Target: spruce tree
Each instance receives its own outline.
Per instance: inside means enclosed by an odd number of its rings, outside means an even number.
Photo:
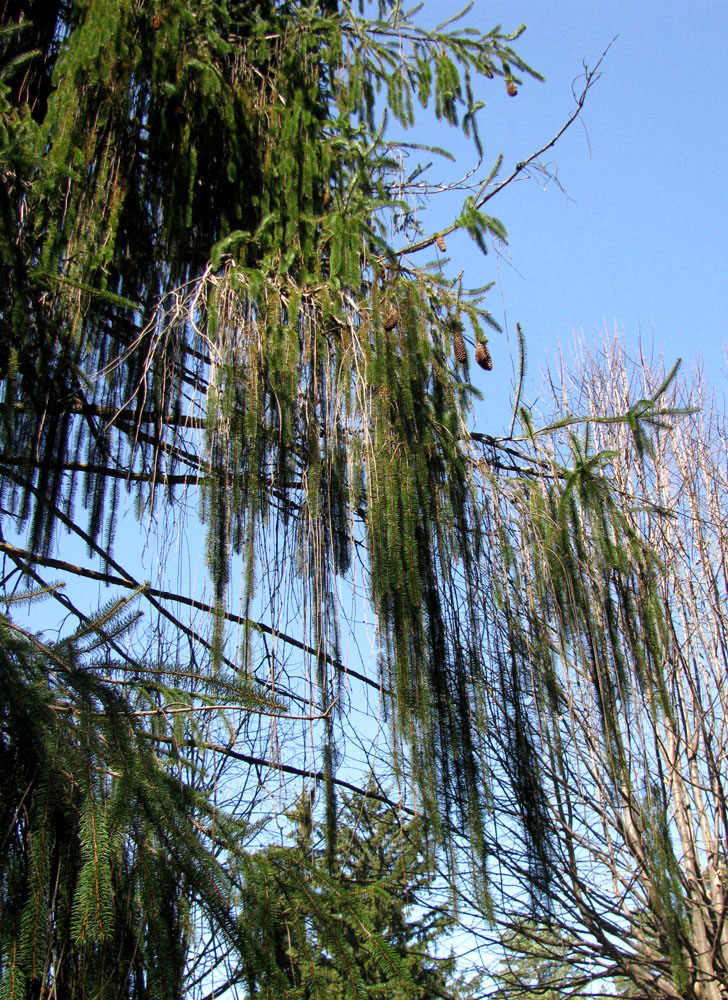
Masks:
[[[376,613],[380,671],[401,767],[405,758],[434,822],[456,819],[470,830],[476,854],[483,856],[483,779],[475,735],[483,720],[481,636],[466,611],[480,600],[482,536],[465,421],[474,392],[453,352],[455,330],[482,344],[490,319],[481,294],[469,295],[439,268],[417,265],[413,252],[437,241],[418,227],[416,175],[402,171],[403,135],[421,104],[445,126],[462,127],[479,150],[480,84],[530,73],[500,29],[484,34],[449,25],[428,32],[388,1],[364,19],[344,3],[138,3],[110,1],[7,5],[3,10],[2,171],[2,480],[11,523],[29,533],[24,555],[12,552],[22,570],[52,565],[54,538],[67,527],[101,558],[107,575],[128,582],[113,545],[119,510],[131,494],[142,520],[196,503],[206,528],[211,610],[206,623],[172,633],[169,646],[186,639],[213,673],[226,662],[273,693],[282,688],[322,715],[322,767],[331,782],[342,667],[342,635],[351,625],[337,609],[339,581],[363,581],[362,601]],[[453,223],[483,247],[505,229],[485,211],[490,179],[485,177]],[[280,666],[287,633],[293,631],[306,681],[293,686]],[[177,608],[147,589],[156,616],[178,625]],[[240,567],[239,615],[227,607],[232,565]]]
[[[353,698],[377,690],[388,726],[387,766],[428,817],[432,837],[456,868],[456,843],[466,843],[480,901],[488,907],[487,860],[497,841],[489,824],[502,767],[508,776],[507,810],[524,832],[529,890],[548,893],[551,843],[530,700],[530,644],[540,643],[545,690],[557,700],[546,625],[571,579],[581,580],[578,522],[594,532],[604,578],[628,562],[629,586],[654,588],[654,564],[632,539],[601,475],[603,460],[574,438],[571,457],[522,493],[545,469],[527,413],[523,443],[470,436],[467,422],[478,391],[468,377],[469,349],[482,370],[492,369],[485,288],[471,292],[448,277],[442,258],[450,233],[462,229],[483,251],[506,230],[488,211],[498,162],[473,184],[446,230],[430,234],[420,223],[421,156],[405,141],[420,109],[471,137],[478,156],[485,156],[478,126],[484,85],[511,93],[530,71],[500,28],[484,34],[451,23],[427,31],[394,0],[381,0],[366,17],[343,0],[320,2],[69,0],[43,4],[17,0],[2,7],[0,99],[0,460],[7,590],[28,577],[41,587],[56,570],[138,590],[151,621],[126,639],[55,588],[52,597],[102,640],[103,656],[80,674],[95,698],[74,690],[66,718],[46,669],[56,647],[43,640],[42,659],[18,652],[25,678],[8,691],[7,754],[16,762],[28,713],[25,686],[38,698],[38,740],[59,779],[48,792],[34,772],[11,777],[10,854],[17,918],[3,922],[2,967],[6,992],[33,995],[59,988],[60,954],[22,917],[40,868],[49,794],[70,796],[67,842],[76,853],[66,891],[68,921],[51,923],[63,953],[85,970],[97,943],[89,928],[110,907],[108,872],[132,872],[136,860],[169,856],[170,909],[134,921],[166,934],[168,984],[151,992],[213,996],[222,986],[281,993],[288,985],[278,946],[257,933],[275,918],[282,885],[326,927],[326,918],[294,867],[282,881],[272,859],[257,867],[237,843],[268,801],[289,802],[284,776],[308,777],[325,786],[329,854],[336,859],[336,769],[345,748],[357,742]],[[115,535],[129,498],[160,547],[198,518],[205,524],[209,588],[202,593],[146,584],[127,566]],[[515,466],[516,498],[538,558],[533,580],[562,576],[556,598],[545,594],[534,629],[520,606],[509,524],[497,515]],[[620,655],[601,657],[592,592],[577,586],[578,641],[588,633],[604,726],[616,749],[613,688],[622,680]],[[130,813],[110,832],[113,813],[142,793],[131,778],[144,765],[150,832],[139,855]],[[119,992],[144,997],[160,951],[134,940],[139,976],[120,980]],[[346,653],[360,642],[359,619],[375,617],[376,677]],[[100,943],[95,967],[68,990],[103,992],[108,966]],[[55,552],[67,530],[99,561],[91,568]],[[41,977],[26,947],[30,940],[47,956]],[[19,812],[27,789],[34,803],[25,835]],[[637,438],[649,410],[628,411]],[[141,906],[130,880],[127,913]],[[491,756],[496,724],[504,760]],[[131,754],[119,750],[118,722]]]
[[[72,594],[50,586],[51,598],[79,624],[52,641],[29,628],[14,661],[3,740],[10,773],[4,874],[9,880],[0,962],[7,995],[211,993],[220,983],[279,984],[277,957],[239,929],[266,926],[271,872],[256,869],[237,845],[268,791],[263,774],[310,773],[326,787],[330,852],[334,853],[334,782],[341,735],[347,731],[344,647],[357,633],[339,607],[341,581],[376,620],[379,674],[367,686],[384,691],[398,774],[414,783],[440,842],[451,819],[469,830],[482,875],[487,797],[477,743],[484,712],[480,634],[462,608],[478,602],[482,535],[465,420],[475,391],[465,376],[464,337],[483,345],[491,320],[480,293],[470,294],[437,267],[418,265],[416,252],[445,245],[443,235],[424,232],[418,220],[419,170],[403,137],[420,105],[446,127],[462,127],[482,156],[478,125],[482,84],[514,87],[515,74],[531,74],[500,29],[484,34],[449,24],[429,32],[388,0],[364,17],[345,3],[65,0],[42,4],[18,0],[2,7],[0,99],[0,469],[8,593],[62,571],[132,589],[150,613],[149,629],[117,633]],[[191,508],[205,525],[209,591],[181,593],[135,580],[115,533],[130,498],[143,525],[180,525]],[[482,248],[506,231],[486,210],[492,176],[481,177],[450,228],[465,230]],[[82,688],[60,696],[47,664],[74,662],[84,634],[99,635],[99,658],[70,675]],[[56,557],[66,531],[98,561]],[[20,764],[28,720],[41,760]],[[308,727],[314,735],[316,763],[296,764]],[[154,892],[136,875],[138,864],[161,884]],[[241,582],[230,607],[233,570]],[[165,939],[146,945],[146,928]]]
[[[214,830],[227,839],[227,854],[246,838],[246,822],[214,814],[210,802],[157,752],[154,720],[166,700],[179,703],[179,694],[150,679],[129,698],[122,683],[109,681],[117,666],[103,650],[111,640],[121,638],[135,616],[125,601],[107,607],[71,637],[55,643],[43,641],[4,615],[0,620],[0,817],[3,839],[0,867],[0,995],[9,1000],[49,997],[176,998],[186,994],[190,976],[190,953],[195,935],[214,927],[214,941],[243,953],[249,947],[234,869],[219,857]]]
[[[273,933],[288,943],[288,974],[293,983],[320,983],[331,1000],[351,996],[350,979],[356,979],[369,996],[389,997],[393,1000],[471,997],[477,984],[466,982],[457,974],[455,956],[444,949],[456,924],[447,905],[447,891],[433,898],[434,883],[426,823],[423,818],[400,815],[388,804],[357,795],[343,795],[337,812],[337,847],[331,855],[324,825],[312,817],[312,795],[306,790],[290,815],[294,830],[283,848],[266,849],[269,856],[281,863],[300,865],[307,870],[317,903],[326,912],[336,928],[334,949],[323,932],[300,918],[307,909],[295,900],[286,900]]]

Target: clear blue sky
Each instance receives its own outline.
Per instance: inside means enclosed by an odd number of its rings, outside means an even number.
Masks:
[[[728,5],[722,2],[578,2],[574,0],[477,0],[464,20],[484,30],[499,24],[510,31],[524,21],[528,29],[516,45],[523,58],[546,77],[546,83],[525,80],[516,99],[508,98],[499,80],[484,88],[481,131],[491,162],[500,150],[506,155],[502,175],[550,138],[573,110],[572,88],[581,89],[584,62],[593,67],[609,44],[599,80],[589,94],[583,116],[544,158],[557,172],[565,194],[554,183],[542,188],[535,181],[515,183],[488,207],[508,228],[510,265],[492,254],[484,260],[467,238],[448,240],[448,250],[476,285],[494,277],[499,283],[489,299],[494,316],[513,331],[516,320],[521,323],[529,346],[529,386],[535,385],[541,361],[582,330],[589,341],[618,326],[630,345],[641,339],[663,348],[668,364],[681,355],[687,366],[701,355],[713,382],[720,388],[726,369],[724,343],[728,334],[728,69]],[[499,432],[508,419],[506,374],[511,379],[507,336],[494,334],[491,340],[494,375],[472,376],[493,401],[478,419],[479,429]],[[444,131],[437,139],[458,153],[458,169],[473,164],[472,151]],[[460,3],[426,3],[424,17],[442,19],[462,8]]]

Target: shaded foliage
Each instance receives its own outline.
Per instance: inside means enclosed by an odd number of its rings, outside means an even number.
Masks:
[[[172,3],[164,6],[108,1],[4,8],[2,41],[8,65],[0,104],[0,170],[4,179],[0,367],[3,377],[0,459],[7,506],[18,527],[28,526],[32,560],[48,559],[59,523],[78,529],[80,504],[89,512],[85,541],[110,564],[118,512],[130,492],[142,517],[177,504],[177,484],[194,489],[208,532],[207,559],[213,590],[210,643],[214,665],[230,654],[226,617],[231,558],[242,556],[242,608],[247,623],[258,605],[283,608],[279,585],[261,586],[260,553],[270,541],[296,551],[295,587],[303,610],[302,639],[314,652],[312,675],[322,705],[335,699],[331,662],[341,660],[335,588],[361,545],[368,597],[378,618],[381,671],[400,745],[412,748],[420,793],[433,816],[456,817],[471,829],[475,852],[484,857],[482,786],[471,691],[484,670],[479,637],[460,613],[461,596],[473,603],[479,590],[480,517],[470,473],[463,423],[474,391],[452,364],[451,322],[466,323],[481,342],[490,319],[480,295],[468,296],[436,270],[411,266],[394,245],[419,233],[399,159],[403,143],[387,141],[382,108],[400,130],[412,125],[417,102],[473,137],[478,147],[476,79],[529,71],[499,29],[483,35],[453,28],[425,32],[395,5],[382,4],[377,17],[362,20],[345,4]],[[480,243],[506,235],[501,224],[482,211],[484,187],[455,222]],[[250,623],[238,646],[241,671],[250,677],[262,656]],[[331,727],[325,727],[323,752],[332,775]]]
[[[296,845],[271,850],[271,855],[305,867],[328,887],[328,893],[319,893],[317,904],[328,911],[338,930],[334,947],[301,918],[308,908],[288,902],[281,912],[277,938],[288,942],[289,973],[293,982],[322,984],[328,998],[350,997],[352,977],[367,995],[397,998],[469,997],[471,987],[456,975],[454,955],[444,953],[444,945],[455,923],[446,907],[430,904],[428,897],[434,881],[424,821],[398,815],[391,806],[372,802],[361,796],[344,796],[337,817],[337,846],[333,857],[329,854],[325,829],[313,820],[311,795],[306,791],[290,817],[296,825]],[[366,947],[366,937],[373,932],[378,938]],[[342,950],[351,957],[343,963],[337,953]]]
[[[0,866],[0,966],[3,997],[159,996],[172,998],[181,995],[193,925],[192,906],[201,907],[196,920],[208,920],[241,948],[241,928],[235,908],[234,882],[214,852],[214,843],[203,831],[213,821],[204,797],[172,771],[157,751],[153,726],[145,726],[143,707],[160,706],[163,688],[131,701],[107,679],[114,666],[107,656],[93,656],[111,636],[119,637],[131,622],[123,604],[110,607],[71,639],[49,645],[21,629],[9,617],[2,618],[0,741],[1,828],[4,840]],[[243,839],[246,825],[234,824]]]

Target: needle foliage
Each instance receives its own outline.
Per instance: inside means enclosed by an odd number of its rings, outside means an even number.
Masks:
[[[410,746],[420,795],[433,815],[460,819],[482,856],[483,782],[474,740],[482,659],[479,638],[464,610],[478,601],[478,557],[483,541],[464,439],[472,389],[452,360],[453,322],[483,341],[490,318],[479,295],[467,296],[438,269],[414,266],[401,250],[419,236],[416,185],[404,171],[405,133],[419,108],[469,135],[481,152],[476,84],[529,71],[500,29],[485,34],[449,25],[426,31],[396,3],[382,2],[363,17],[347,4],[213,1],[138,4],[135,0],[65,0],[51,5],[14,3],[2,7],[0,129],[2,299],[0,303],[0,448],[4,497],[16,527],[27,527],[33,560],[48,558],[60,523],[78,525],[85,507],[87,544],[110,559],[119,509],[131,492],[141,518],[174,506],[185,487],[207,527],[207,562],[213,590],[210,643],[212,669],[232,653],[225,625],[232,559],[241,557],[244,620],[263,604],[274,618],[293,590],[302,609],[302,639],[313,654],[307,667],[322,707],[338,698],[331,663],[342,660],[336,584],[357,566],[378,621],[379,663],[399,747]],[[470,196],[455,223],[482,245],[506,231]],[[262,588],[261,553],[273,538],[280,551],[295,553],[288,587]],[[247,677],[257,668],[255,637],[249,627],[234,656]]]
[[[0,958],[3,997],[153,996],[311,995],[321,956],[292,971],[290,941],[321,943],[350,995],[400,994],[409,974],[380,932],[376,900],[343,894],[334,868],[350,865],[337,843],[336,771],[351,746],[364,746],[362,789],[373,795],[383,753],[389,777],[427,819],[433,846],[474,879],[478,906],[492,915],[487,869],[500,865],[553,917],[557,817],[547,794],[549,770],[570,760],[543,737],[544,720],[563,717],[566,668],[577,663],[593,696],[603,765],[612,787],[630,789],[630,756],[622,719],[634,699],[649,697],[669,717],[665,661],[671,648],[655,550],[614,486],[618,464],[612,449],[593,445],[600,419],[626,428],[640,464],[677,410],[660,402],[671,380],[609,418],[567,416],[539,432],[519,398],[508,440],[467,431],[476,390],[469,380],[467,340],[482,371],[491,371],[485,289],[467,292],[439,258],[423,263],[417,251],[446,252],[445,238],[460,230],[483,251],[507,233],[486,210],[499,160],[483,180],[465,179],[450,227],[428,236],[417,211],[432,187],[422,161],[444,152],[407,143],[407,130],[418,120],[466,132],[481,160],[486,156],[479,128],[483,89],[499,85],[512,97],[530,70],[512,46],[520,33],[464,29],[457,18],[430,30],[393,0],[354,10],[346,0],[148,0],[9,0],[0,7],[0,482],[7,593],[29,578],[43,586],[48,567],[136,590],[152,621],[132,631],[118,603],[91,617],[51,590],[80,625],[50,642],[6,616],[2,621],[2,908]],[[280,817],[293,796],[272,773],[324,784],[326,865],[291,863],[292,853],[246,850],[246,841],[266,837],[251,815]],[[204,547],[204,583],[178,563],[178,586],[141,586],[120,561],[117,527],[132,508],[152,549],[172,551],[180,538]],[[643,816],[645,836],[667,880],[652,879],[668,915],[667,951],[684,980],[684,912],[664,801]],[[374,687],[386,735],[359,732],[356,712]],[[93,568],[55,558],[67,530],[98,560]],[[344,927],[359,929],[381,959],[363,975]],[[360,650],[370,642],[373,675]],[[524,434],[512,439],[518,411]]]
[[[395,780],[413,786],[436,843],[455,864],[454,830],[463,835],[480,898],[487,908],[493,719],[505,708],[510,717],[497,767],[508,772],[515,819],[525,829],[530,887],[547,893],[550,841],[528,691],[533,668],[558,703],[550,627],[556,615],[566,642],[587,650],[609,747],[620,755],[614,712],[625,653],[612,634],[623,579],[633,600],[626,624],[651,625],[636,599],[655,592],[655,564],[630,534],[601,472],[608,458],[574,435],[570,459],[535,481],[540,452],[499,446],[480,464],[467,428],[475,390],[468,379],[466,337],[482,370],[491,369],[485,289],[469,293],[437,261],[419,264],[414,249],[444,252],[445,237],[424,232],[417,213],[428,186],[420,161],[443,152],[407,144],[407,129],[423,118],[465,132],[484,159],[479,123],[484,86],[516,92],[517,74],[535,76],[512,46],[519,33],[462,29],[457,19],[429,30],[393,0],[354,10],[348,2],[66,0],[42,4],[10,0],[0,10],[0,479],[4,523],[27,534],[23,553],[2,541],[24,576],[53,565],[61,529],[69,529],[100,561],[96,577],[134,584],[117,562],[116,527],[130,504],[143,524],[205,524],[206,594],[142,588],[155,620],[133,654],[94,617],[108,656],[98,670],[76,670],[79,635],[60,651],[8,626],[7,751],[14,762],[28,725],[37,757],[8,779],[11,906],[4,910],[2,968],[9,997],[61,987],[65,956],[75,956],[71,996],[117,989],[135,995],[215,994],[221,982],[275,995],[305,986],[281,973],[283,959],[261,929],[287,892],[304,924],[321,898],[279,860],[238,852],[249,781],[267,795],[264,767],[324,782],[330,862],[337,857],[334,781],[343,741],[360,736],[348,715],[347,652],[360,641],[359,620],[373,615],[376,678],[363,678],[382,693]],[[486,178],[469,186],[446,234],[461,230],[483,251],[507,233],[485,209],[497,164]],[[519,508],[534,562],[528,581],[518,578],[500,502]],[[222,760],[241,762],[228,808],[218,808]],[[495,475],[512,456],[525,473],[506,496]],[[136,934],[117,947],[119,905]],[[183,629],[171,606],[194,607],[200,618]],[[318,765],[290,764],[314,744]],[[328,947],[337,940],[319,906]],[[629,410],[638,435],[646,413]]]

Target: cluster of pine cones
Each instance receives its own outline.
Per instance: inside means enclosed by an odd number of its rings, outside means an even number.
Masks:
[[[467,359],[467,351],[462,332],[462,328],[457,321],[452,322],[454,356],[458,363],[465,363]],[[487,371],[492,371],[492,360],[489,350],[485,343],[478,341],[475,348],[475,360],[480,367]],[[400,322],[400,313],[393,305],[384,316],[383,323],[385,331],[391,331]]]
[[[462,330],[458,324],[453,327],[453,347],[455,359],[459,363],[465,363],[467,359],[467,352],[462,332]],[[489,351],[485,343],[478,341],[475,350],[475,360],[480,367],[487,371],[492,370],[492,359]]]

